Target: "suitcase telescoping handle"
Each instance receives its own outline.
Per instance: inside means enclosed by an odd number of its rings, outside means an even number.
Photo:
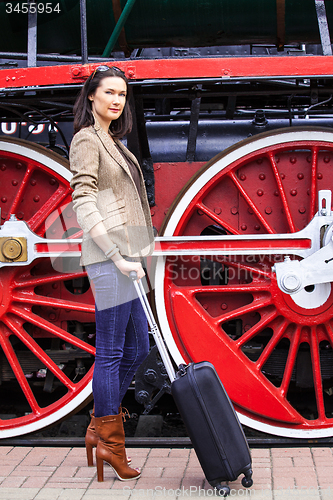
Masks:
[[[131,271],[129,274],[130,280],[131,278],[133,282],[137,293],[141,303],[149,324],[151,332],[153,336],[161,357],[170,380],[172,383],[176,377],[174,368],[171,361],[170,357],[161,334],[157,325],[148,300],[141,280],[137,280],[137,275],[135,271]]]

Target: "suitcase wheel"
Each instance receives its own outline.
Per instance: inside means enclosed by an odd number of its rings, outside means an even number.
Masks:
[[[253,480],[251,476],[252,474],[252,470],[251,473],[247,475],[246,475],[242,478],[241,482],[243,486],[243,487],[248,488],[252,486],[253,484]]]
[[[219,495],[223,497],[227,497],[230,493],[230,489],[229,486],[225,485],[218,484],[215,486],[218,494]]]

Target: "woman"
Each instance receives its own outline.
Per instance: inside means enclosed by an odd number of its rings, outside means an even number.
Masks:
[[[103,481],[103,461],[111,465],[120,480],[137,479],[141,471],[129,467],[125,452],[125,440],[121,402],[138,367],[147,355],[149,347],[147,322],[139,300],[136,295],[129,273],[135,271],[139,280],[145,275],[140,258],[151,254],[153,249],[153,237],[151,217],[143,177],[136,159],[119,140],[131,130],[132,118],[128,102],[128,83],[124,73],[117,67],[100,66],[88,78],[74,106],[74,135],[70,152],[70,164],[73,175],[71,182],[74,206],[79,224],[83,230],[81,264],[85,266],[94,292],[96,319],[96,353],[93,380],[94,414],[87,430],[86,441],[88,465],[92,465],[92,447],[97,445],[96,454],[98,481]]]

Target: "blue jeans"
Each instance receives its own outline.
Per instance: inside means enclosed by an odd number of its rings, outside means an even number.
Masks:
[[[118,414],[119,406],[131,382],[136,371],[147,355],[149,350],[149,341],[147,321],[139,299],[137,297],[133,282],[119,271],[111,260],[105,262],[93,264],[86,267],[95,296],[96,348],[95,362],[93,378],[93,392],[96,417]]]

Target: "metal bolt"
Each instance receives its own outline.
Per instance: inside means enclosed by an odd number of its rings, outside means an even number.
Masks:
[[[323,178],[323,174],[322,173],[318,173],[317,175],[317,179],[322,179]]]
[[[13,186],[17,186],[18,185],[18,181],[14,179],[13,181],[12,179],[12,184]]]
[[[325,163],[329,163],[330,161],[330,157],[329,156],[325,156],[323,160],[324,160]]]
[[[302,180],[304,178],[304,174],[302,173],[298,173],[297,176],[299,180]]]
[[[223,303],[222,302],[221,307],[222,310],[226,310],[228,307],[229,306],[225,303]]]
[[[264,173],[260,173],[259,175],[259,179],[261,180],[265,180],[266,177]]]
[[[246,180],[246,175],[245,174],[241,174],[239,177],[241,181],[242,179],[242,181]]]
[[[291,157],[290,159],[290,163],[295,164],[297,162],[297,158],[295,157]]]
[[[260,230],[260,225],[258,224],[257,223],[254,227],[255,230],[258,231]]]
[[[258,189],[257,191],[257,195],[259,196],[263,196],[264,192],[262,189]]]
[[[299,208],[299,213],[304,214],[306,212],[306,208],[302,206],[302,207]]]
[[[246,229],[247,231],[247,225],[246,224],[242,224],[241,226],[241,230],[245,231]]]
[[[296,189],[292,189],[290,192],[291,196],[296,196],[297,194],[297,190]]]
[[[231,209],[231,213],[234,215],[235,215],[239,212],[238,211],[237,207],[232,207]]]
[[[270,207],[266,207],[265,210],[266,215],[267,214],[271,214],[272,212],[272,208]]]
[[[41,196],[38,195],[34,196],[33,201],[35,202],[39,202],[40,201],[40,197]]]
[[[221,214],[221,208],[217,207],[216,208],[215,206],[214,211],[217,215]]]

